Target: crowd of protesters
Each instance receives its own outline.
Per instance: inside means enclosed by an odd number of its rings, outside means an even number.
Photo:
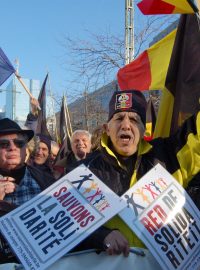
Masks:
[[[102,127],[98,127],[94,130],[93,137],[87,130],[75,130],[71,137],[71,144],[60,163],[64,170],[63,175],[83,163],[120,197],[125,192],[156,164],[161,163],[191,195],[195,194],[195,198],[199,197],[199,170],[198,166],[199,156],[199,136],[191,146],[186,135],[192,136],[199,133],[200,129],[199,112],[186,121],[176,134],[168,138],[159,138],[148,142],[144,140],[146,117],[146,99],[140,91],[132,91],[114,92],[110,100],[108,120]],[[5,117],[0,122],[0,203],[1,216],[6,214],[35,196],[59,179],[54,175],[54,163],[59,152],[59,145],[50,138],[42,134],[34,134],[34,129],[23,129],[15,122]],[[125,224],[120,218],[116,216],[89,236],[79,245],[79,249],[87,249],[94,248],[98,250],[104,250],[110,255],[123,254],[128,257],[130,246],[145,247],[141,241]],[[1,237],[0,263],[19,262],[10,249],[6,248],[7,242]],[[32,127],[35,120],[29,120]]]

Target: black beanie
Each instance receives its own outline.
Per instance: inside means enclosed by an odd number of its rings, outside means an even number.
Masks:
[[[124,91],[115,91],[113,94],[109,103],[109,109],[108,122],[112,118],[115,113],[126,111],[135,112],[140,116],[142,121],[145,127],[146,121],[146,112],[147,104],[146,100],[144,96],[140,91],[136,90],[126,90]]]

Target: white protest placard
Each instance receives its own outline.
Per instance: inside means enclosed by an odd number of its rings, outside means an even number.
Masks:
[[[149,249],[164,270],[192,270],[200,269],[200,212],[186,192],[182,187],[162,166],[158,164],[152,169],[122,196],[128,205],[119,215],[137,235]]]
[[[0,220],[0,229],[26,270],[40,270],[45,269],[65,254],[95,230],[120,211],[126,206],[125,202],[120,198],[98,179],[92,172],[82,165],[77,168],[62,178],[47,189],[26,203],[4,216]]]

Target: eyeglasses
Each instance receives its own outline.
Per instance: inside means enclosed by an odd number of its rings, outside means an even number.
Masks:
[[[11,143],[11,141],[13,142],[16,147],[21,149],[22,148],[24,147],[27,142],[28,141],[21,139],[17,139],[17,138],[12,140],[4,139],[0,140],[0,149],[8,149],[10,147]]]

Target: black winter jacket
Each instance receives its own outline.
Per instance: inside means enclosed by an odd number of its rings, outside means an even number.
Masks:
[[[141,141],[136,155],[124,161],[111,150],[109,146],[109,138],[104,134],[101,141],[102,149],[93,153],[86,159],[82,161],[86,166],[110,188],[117,194],[120,196],[125,192],[153,167],[158,163],[159,163],[167,169],[169,173],[173,175],[181,185],[185,188],[187,187],[191,180],[200,170],[200,113],[198,113],[186,121],[176,134],[168,138],[158,138],[153,140],[149,143],[143,140]],[[117,217],[110,220],[107,225],[109,229],[118,229],[125,228],[121,231],[129,241],[130,245],[137,246],[142,246],[141,242],[125,225],[123,221]],[[105,235],[100,234],[103,227],[92,234],[85,242],[87,242],[88,246],[94,243],[93,239],[100,239],[103,241]]]

